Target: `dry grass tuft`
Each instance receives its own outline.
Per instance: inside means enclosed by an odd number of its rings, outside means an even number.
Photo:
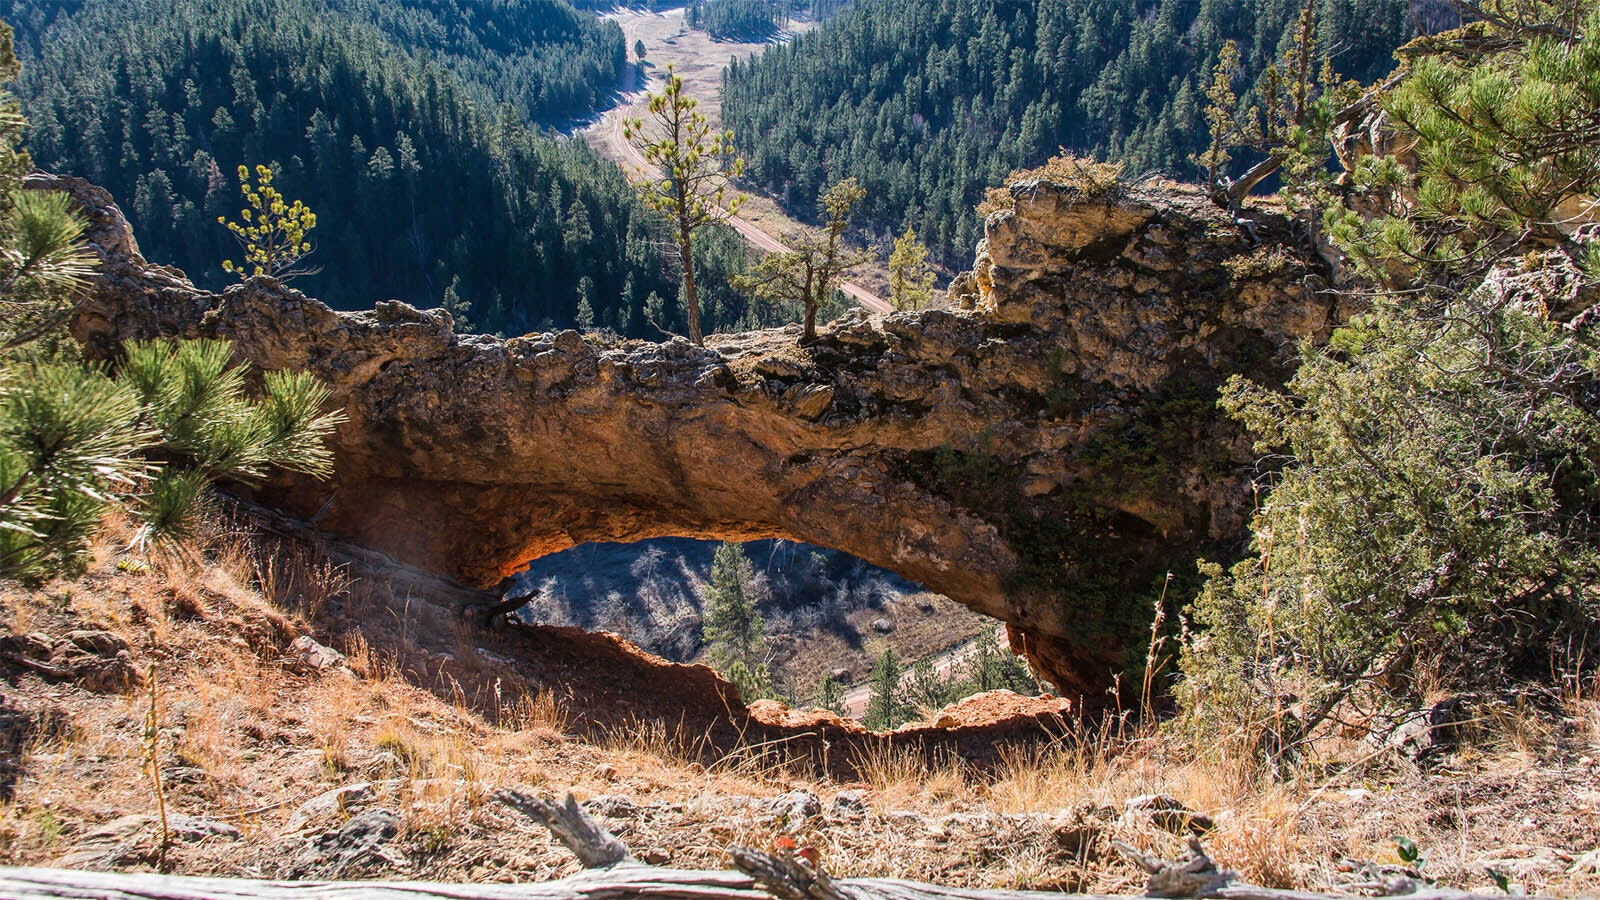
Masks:
[[[1038,168],[1015,170],[1007,176],[1001,187],[987,189],[984,199],[976,210],[980,217],[986,217],[994,213],[1014,209],[1015,200],[1009,188],[1027,181],[1044,181],[1076,189],[1086,197],[1101,197],[1116,189],[1121,183],[1123,163],[1103,163],[1090,158],[1080,157],[1062,148],[1060,152]]]

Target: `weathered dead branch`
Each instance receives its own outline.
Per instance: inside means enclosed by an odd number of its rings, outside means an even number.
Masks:
[[[635,862],[625,845],[581,809],[573,795],[568,793],[563,803],[555,803],[524,792],[508,789],[495,793],[494,798],[532,819],[552,832],[579,860],[588,869]]]
[[[737,871],[696,871],[655,867],[636,862],[624,844],[583,811],[570,794],[559,804],[522,791],[504,790],[494,797],[547,828],[586,866],[583,872],[565,879],[533,884],[447,884],[412,882],[278,882],[0,867],[0,896],[22,900],[62,900],[78,898],[101,900],[468,900],[1128,900],[1110,896],[1043,892],[965,889],[892,879],[832,879],[805,850],[773,853],[737,846],[730,851]],[[1262,888],[1236,882],[1235,872],[1220,870],[1192,837],[1188,855],[1177,861],[1164,860],[1119,843],[1118,850],[1152,877],[1144,896],[1204,900],[1337,900],[1357,895],[1312,893]],[[1433,887],[1404,878],[1390,883],[1359,886],[1371,896],[1403,896],[1408,900],[1483,900],[1489,896]]]

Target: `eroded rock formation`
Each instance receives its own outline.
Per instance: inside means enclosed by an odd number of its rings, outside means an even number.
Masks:
[[[891,315],[881,322],[849,314],[804,347],[795,328],[713,337],[704,350],[682,342],[609,341],[572,332],[505,338],[454,335],[448,315],[384,301],[368,312],[342,313],[264,279],[209,294],[140,257],[123,220],[104,191],[71,179],[36,179],[35,186],[70,190],[89,213],[104,264],[95,295],[75,321],[74,333],[92,353],[112,358],[123,340],[169,335],[224,337],[260,368],[306,368],[327,382],[350,419],[337,434],[337,477],[329,483],[283,482],[267,492],[276,503],[325,529],[470,583],[488,586],[534,557],[591,540],[630,541],[669,534],[731,540],[782,536],[845,550],[1010,623],[1013,640],[1064,693],[1096,702],[1138,638],[1167,571],[1192,572],[1195,555],[1238,540],[1249,510],[1253,452],[1238,431],[1215,411],[1216,388],[1233,372],[1280,379],[1299,339],[1324,333],[1341,316],[1331,296],[1317,292],[1321,263],[1291,247],[1284,222],[1264,217],[1244,228],[1191,191],[1166,185],[1131,186],[1096,198],[1048,182],[1016,185],[1014,212],[991,218],[975,269],[956,281],[964,310]]]

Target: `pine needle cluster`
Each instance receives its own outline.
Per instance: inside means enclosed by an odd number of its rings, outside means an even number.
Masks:
[[[234,364],[230,344],[216,341],[129,343],[116,366],[83,361],[64,332],[98,263],[83,241],[86,224],[64,195],[23,190],[21,181],[31,163],[20,145],[24,121],[9,95],[0,98],[0,577],[42,579],[80,570],[91,538],[112,509],[124,510],[139,522],[138,542],[145,544],[185,537],[208,487],[217,481],[253,482],[275,467],[322,477],[332,472],[332,456],[324,441],[343,416],[323,411],[330,396],[326,388],[305,373],[266,372],[259,397],[249,395],[249,367]],[[266,181],[254,198],[269,215],[311,223],[299,204],[285,205]],[[0,24],[0,78],[14,78],[18,72],[8,28]],[[304,249],[303,232],[298,226],[279,232]]]
[[[329,391],[305,373],[271,372],[263,377],[263,397],[253,400],[245,390],[249,368],[231,363],[232,348],[224,341],[129,343],[123,363],[115,371],[87,364],[65,353],[8,359],[0,374],[0,577],[39,577],[76,570],[103,517],[114,507],[126,510],[140,523],[139,542],[147,544],[187,537],[207,487],[218,481],[254,482],[274,467],[325,477],[332,469],[332,455],[323,442],[343,416],[323,411]]]

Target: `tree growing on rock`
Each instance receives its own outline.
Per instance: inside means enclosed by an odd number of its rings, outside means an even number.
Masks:
[[[250,169],[242,164],[238,169],[241,192],[247,204],[236,221],[218,216],[218,222],[226,227],[240,246],[244,256],[240,261],[224,260],[223,269],[240,277],[263,276],[286,282],[294,278],[317,273],[320,269],[302,265],[313,249],[308,239],[309,232],[316,227],[316,215],[299,200],[289,201],[273,186],[273,170],[264,164],[255,166],[253,184]]]
[[[816,315],[824,300],[830,296],[845,272],[872,259],[870,254],[851,250],[844,246],[843,239],[851,213],[865,196],[865,191],[854,178],[847,178],[833,185],[819,198],[818,205],[827,220],[821,234],[804,234],[790,238],[795,250],[767,254],[749,275],[734,277],[734,286],[770,301],[797,303],[802,308],[804,341],[814,340]]]
[[[684,274],[684,292],[689,338],[695,345],[704,345],[693,259],[694,234],[709,225],[725,222],[736,216],[745,198],[729,191],[729,180],[743,172],[743,162],[734,152],[732,131],[713,132],[705,116],[697,111],[698,100],[686,95],[683,80],[669,64],[666,71],[667,82],[662,92],[649,97],[650,128],[642,117],[625,120],[624,137],[639,149],[649,164],[658,170],[655,175],[644,174],[635,186],[645,203],[671,220]]]
[[[1600,243],[1560,213],[1566,203],[1600,196],[1600,4],[1592,0],[1474,4],[1483,20],[1422,41],[1397,75],[1372,97],[1408,158],[1373,154],[1355,161],[1350,202],[1333,204],[1324,217],[1332,243],[1367,279],[1361,286],[1370,309],[1333,333],[1326,347],[1303,346],[1300,368],[1281,390],[1234,378],[1222,402],[1258,439],[1257,450],[1287,459],[1252,521],[1253,554],[1233,567],[1205,566],[1208,581],[1190,611],[1197,626],[1182,650],[1179,696],[1189,723],[1206,739],[1251,740],[1264,757],[1285,753],[1348,709],[1412,708],[1426,691],[1502,687],[1509,680],[1550,676],[1553,667],[1579,679],[1595,653],[1600,568],[1600,354],[1593,320],[1565,299],[1600,286]]]
[[[1272,175],[1282,173],[1284,184],[1281,195],[1292,210],[1303,211],[1324,193],[1320,183],[1327,180],[1328,135],[1338,119],[1355,115],[1352,106],[1360,92],[1358,83],[1339,79],[1327,58],[1318,65],[1319,2],[1306,2],[1296,22],[1293,39],[1278,59],[1264,70],[1256,86],[1253,103],[1242,109],[1232,85],[1242,70],[1241,54],[1233,40],[1224,43],[1205,95],[1209,101],[1205,111],[1210,137],[1209,147],[1189,159],[1201,169],[1206,187],[1214,200],[1236,214],[1250,192]],[[1260,159],[1235,179],[1227,174],[1236,149],[1248,149]],[[1314,215],[1309,224],[1319,225]]]

